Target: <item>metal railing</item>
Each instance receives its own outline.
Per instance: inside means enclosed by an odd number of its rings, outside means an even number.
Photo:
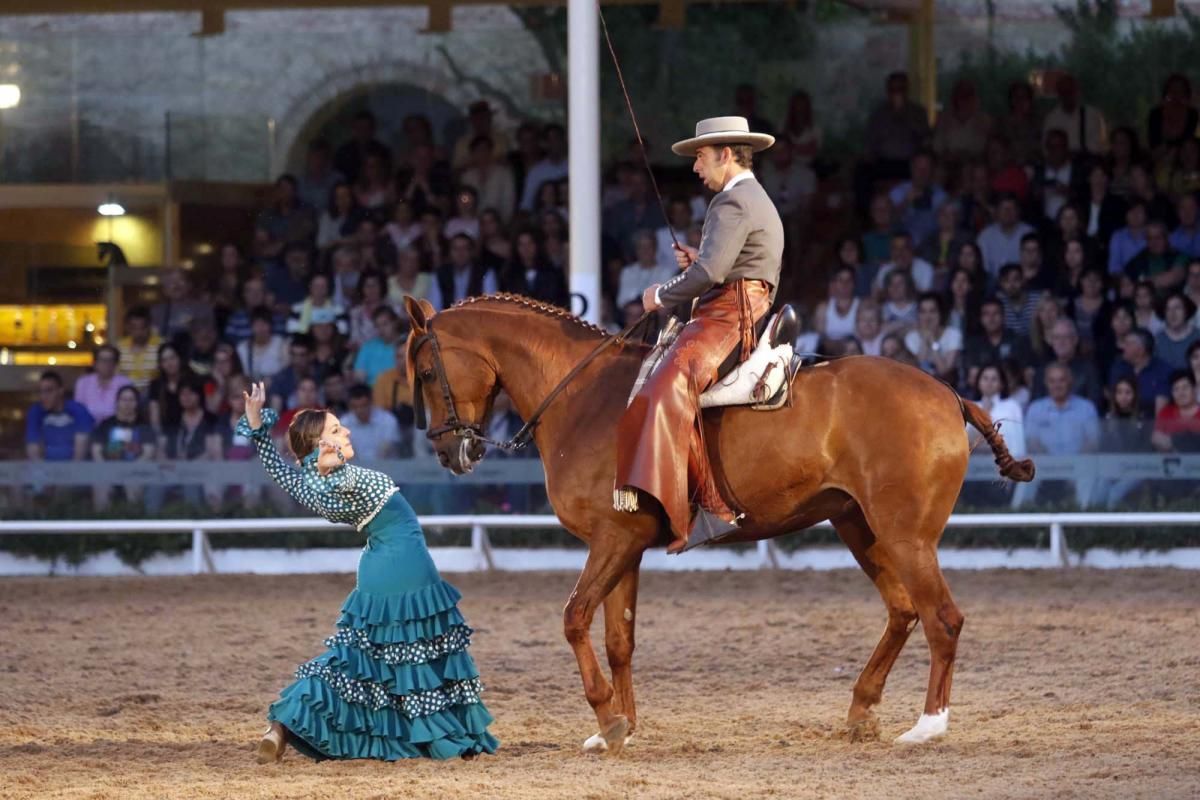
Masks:
[[[191,565],[193,574],[213,573],[217,570],[208,536],[212,533],[253,533],[324,530],[347,527],[318,519],[306,518],[272,518],[274,519],[19,521],[0,521],[0,535],[105,533],[110,534],[191,533]],[[1048,551],[1050,564],[1061,567],[1069,566],[1066,527],[1158,526],[1200,525],[1200,512],[1129,512],[1079,513],[1008,513],[951,515],[946,528],[967,528],[990,527],[1023,528],[1037,527],[1048,529]],[[562,527],[558,519],[549,515],[429,515],[418,518],[423,528],[471,528],[472,571],[485,571],[504,568],[497,564],[489,531],[508,529],[553,529]],[[758,568],[789,568],[788,560],[772,540],[757,542],[756,556]],[[726,547],[706,549],[706,553],[727,552],[731,561],[745,562]],[[827,521],[813,527],[829,529],[832,525]]]

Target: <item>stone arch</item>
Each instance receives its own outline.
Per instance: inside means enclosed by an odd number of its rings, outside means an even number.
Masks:
[[[375,86],[402,86],[422,90],[465,112],[466,106],[480,96],[477,89],[454,80],[443,71],[427,66],[401,60],[392,60],[355,67],[324,76],[320,82],[298,96],[276,122],[272,174],[278,174],[294,163],[293,158],[303,154],[304,134],[317,129],[340,110]]]

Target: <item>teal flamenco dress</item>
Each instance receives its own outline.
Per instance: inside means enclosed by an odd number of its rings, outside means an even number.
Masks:
[[[356,586],[342,606],[334,635],[325,640],[327,651],[299,667],[294,681],[269,708],[268,718],[286,727],[289,741],[300,752],[317,759],[374,758],[388,761],[422,757],[441,759],[495,752],[500,742],[486,730],[493,720],[479,697],[483,689],[476,666],[467,651],[472,632],[456,605],[462,595],[438,575],[414,511],[386,474],[346,464],[320,476],[314,451],[297,470],[283,462],[268,434],[278,417],[272,409],[264,409],[261,428],[251,429],[244,416],[237,425],[238,433],[253,440],[266,469],[285,491],[303,505],[333,522],[352,524],[368,536],[359,564]]]

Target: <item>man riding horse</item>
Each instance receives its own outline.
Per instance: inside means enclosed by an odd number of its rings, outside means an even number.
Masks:
[[[682,271],[669,282],[648,287],[642,300],[646,311],[698,301],[692,315],[652,375],[631,402],[619,422],[614,504],[619,510],[637,511],[637,489],[650,494],[662,505],[675,538],[667,552],[680,553],[688,542],[692,501],[730,525],[737,517],[717,489],[704,446],[699,417],[699,396],[717,380],[719,367],[737,349],[738,362],[748,359],[755,345],[755,326],[770,310],[780,278],[785,231],[775,206],[751,170],[753,154],[769,148],[775,141],[771,135],[751,132],[745,117],[718,117],[698,122],[695,136],[672,145],[674,153],[694,158],[693,170],[715,195],[709,205],[698,250],[676,243],[676,259]]]

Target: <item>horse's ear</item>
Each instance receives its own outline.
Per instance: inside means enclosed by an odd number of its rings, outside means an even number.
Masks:
[[[417,300],[410,296],[405,296],[403,301],[405,309],[414,330],[422,332],[426,330],[428,322],[434,315],[435,311],[431,303],[424,299]]]

